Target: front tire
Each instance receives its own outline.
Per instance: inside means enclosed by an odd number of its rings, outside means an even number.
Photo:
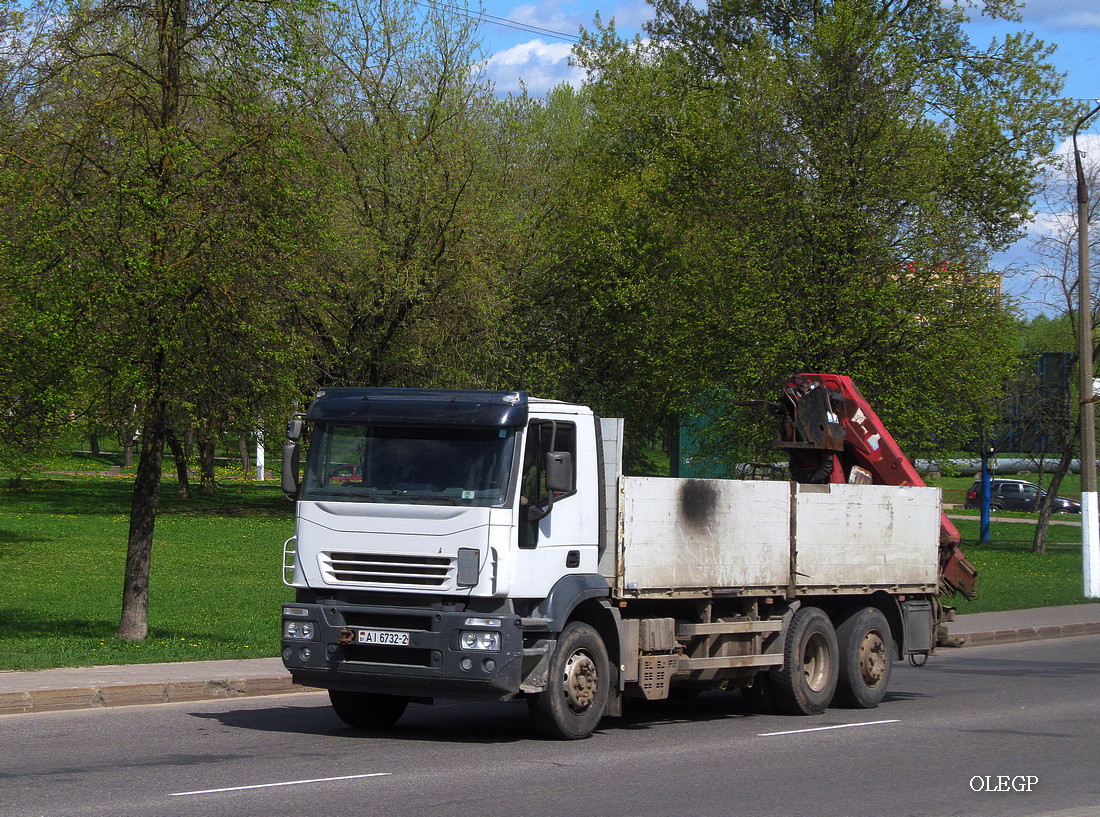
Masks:
[[[611,672],[606,648],[598,632],[588,624],[573,622],[566,626],[558,640],[550,665],[546,691],[528,698],[530,715],[535,728],[546,737],[563,740],[576,740],[589,736],[599,724],[607,707],[610,691]]]
[[[868,607],[860,610],[847,618],[837,629],[837,638],[840,651],[840,664],[836,700],[842,706],[868,709],[877,707],[885,697],[892,670],[894,649],[891,631],[885,615],[876,608]]]
[[[351,692],[338,690],[329,690],[330,701],[338,717],[349,726],[367,729],[384,729],[393,726],[404,712],[409,702],[405,697],[374,693]]]
[[[827,614],[818,607],[804,607],[793,613],[784,644],[784,664],[771,670],[772,689],[777,707],[782,713],[798,715],[811,715],[823,713],[832,701],[837,684],[838,674],[838,648],[835,630]]]

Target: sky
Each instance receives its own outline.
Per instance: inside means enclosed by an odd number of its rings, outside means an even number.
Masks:
[[[561,82],[580,83],[584,73],[569,64],[569,55],[581,27],[593,31],[593,17],[598,13],[605,23],[612,18],[620,35],[629,38],[640,31],[652,8],[643,0],[536,0],[518,5],[512,0],[483,0],[485,21],[480,30],[488,57],[485,73],[502,95],[525,86],[530,93],[540,95]],[[1031,0],[1021,8],[1022,22],[1017,24],[980,18],[977,10],[967,30],[974,45],[985,45],[992,38],[1016,31],[1030,31],[1046,43],[1058,46],[1050,61],[1065,75],[1065,96],[1100,105],[1100,3],[1095,0]],[[1018,270],[1005,278],[1005,289],[1025,315],[1056,314],[1049,304],[1053,296],[1037,283],[1040,262],[1031,249],[1036,238],[1053,229],[1073,212],[1040,212],[1038,207],[1024,239],[994,259],[994,266]],[[1100,162],[1100,114],[1083,127],[1079,144],[1087,155]],[[1072,157],[1068,143],[1059,147],[1059,152]]]

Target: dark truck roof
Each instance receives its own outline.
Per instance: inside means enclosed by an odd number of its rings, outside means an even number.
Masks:
[[[518,428],[526,425],[529,411],[529,397],[526,391],[508,391],[337,387],[321,389],[307,411],[306,419],[310,421],[339,421],[391,425],[423,424],[427,425],[500,428]]]

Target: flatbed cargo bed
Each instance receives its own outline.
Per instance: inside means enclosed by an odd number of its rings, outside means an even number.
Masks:
[[[938,488],[871,485],[807,485],[787,482],[620,477],[618,486],[616,556],[605,561],[605,576],[619,598],[704,597],[730,595],[764,596],[782,593],[804,595],[867,593],[880,589],[895,593],[935,593],[938,579],[938,535],[942,505]]]

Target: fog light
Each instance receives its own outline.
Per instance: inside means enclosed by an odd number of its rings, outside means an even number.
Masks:
[[[496,666],[495,660],[490,658],[486,658],[483,662],[483,667],[486,672],[490,673],[494,671]]]
[[[463,670],[468,671],[472,668],[473,662],[471,658],[467,657],[463,657],[460,662],[460,666]]]
[[[286,661],[291,661],[293,656],[293,650],[290,646],[283,648],[282,653],[283,659]]]
[[[311,649],[307,647],[304,647],[299,650],[299,656],[302,661],[305,662],[309,661],[312,655]]]

